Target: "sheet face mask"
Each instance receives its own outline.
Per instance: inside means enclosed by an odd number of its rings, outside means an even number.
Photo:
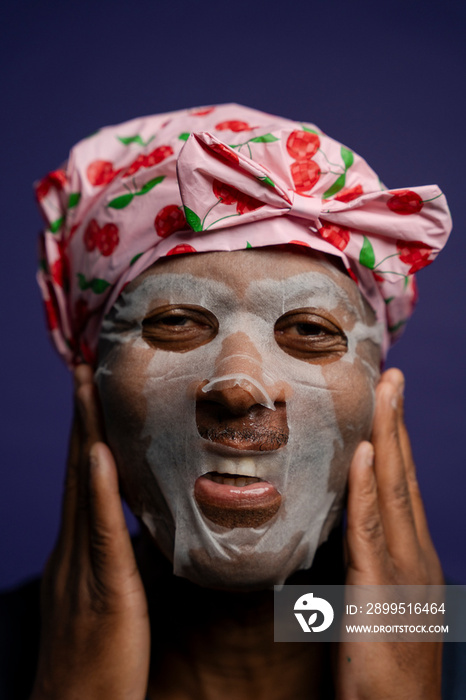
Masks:
[[[172,272],[173,264],[156,266],[122,294],[104,324],[96,379],[102,400],[109,444],[116,458],[126,498],[134,513],[142,519],[164,554],[173,562],[174,573],[206,587],[250,590],[282,583],[295,571],[310,567],[317,549],[341,517],[348,468],[356,446],[370,435],[378,370],[378,345],[382,336],[379,326],[368,322],[367,313],[355,284],[326,261],[310,262],[311,270],[276,278],[261,278],[255,270],[246,281],[243,269],[239,266],[240,285],[231,284],[228,275],[212,278],[204,259],[203,269],[197,255],[184,258],[183,267],[196,266],[196,274]],[[278,449],[248,450],[228,448],[200,435],[196,408],[205,401],[218,401],[218,391],[240,387],[273,423],[276,401],[286,406],[285,441]],[[194,496],[197,480],[208,472],[245,475],[267,481],[280,496],[270,512],[252,526],[227,526],[217,517],[208,517]],[[307,308],[315,314],[336,320],[348,342],[346,352],[331,361],[310,361],[289,355],[277,342],[275,324],[284,314]],[[186,352],[153,348],[143,337],[143,320],[169,305],[204,308],[218,322],[218,333],[208,342]],[[245,253],[214,253],[209,256],[247,256],[256,268],[258,256]]]

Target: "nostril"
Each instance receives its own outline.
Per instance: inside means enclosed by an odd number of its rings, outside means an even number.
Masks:
[[[251,396],[254,402],[271,410],[275,411],[275,405],[266,388],[257,380],[243,373],[232,373],[215,378],[202,387],[201,391],[205,394],[212,392],[221,392],[238,387]]]

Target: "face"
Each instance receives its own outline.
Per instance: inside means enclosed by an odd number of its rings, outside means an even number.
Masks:
[[[124,492],[132,511],[141,518],[165,555],[173,562],[174,572],[204,586],[233,589],[255,589],[281,583],[296,570],[310,567],[316,550],[341,517],[348,467],[357,444],[370,435],[380,355],[381,331],[353,281],[319,254],[273,248],[221,253],[198,254],[163,259],[127,286],[103,324],[96,377],[102,402],[109,445],[117,460]]]

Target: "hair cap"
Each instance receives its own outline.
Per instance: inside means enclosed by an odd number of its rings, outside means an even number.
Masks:
[[[93,364],[102,321],[125,286],[162,256],[186,253],[233,250],[272,245],[296,244],[339,257],[385,328],[383,351],[399,336],[413,310],[417,297],[414,273],[432,262],[445,244],[451,229],[451,219],[444,194],[435,185],[388,190],[361,156],[326,135],[314,125],[281,118],[235,104],[228,104],[143,117],[103,129],[74,146],[66,164],[36,184],[36,195],[47,225],[41,237],[38,280],[46,307],[49,328],[56,347],[70,367],[84,360]]]

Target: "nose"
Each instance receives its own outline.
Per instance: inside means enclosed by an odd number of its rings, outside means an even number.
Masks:
[[[277,403],[284,403],[289,392],[286,384],[282,381],[273,379],[268,372],[263,370],[263,359],[257,348],[245,332],[238,331],[224,340],[221,351],[216,361],[214,375],[200,384],[196,393],[197,402],[209,401],[219,404],[227,409],[232,415],[239,415],[247,413],[253,406],[259,405],[274,411]]]

